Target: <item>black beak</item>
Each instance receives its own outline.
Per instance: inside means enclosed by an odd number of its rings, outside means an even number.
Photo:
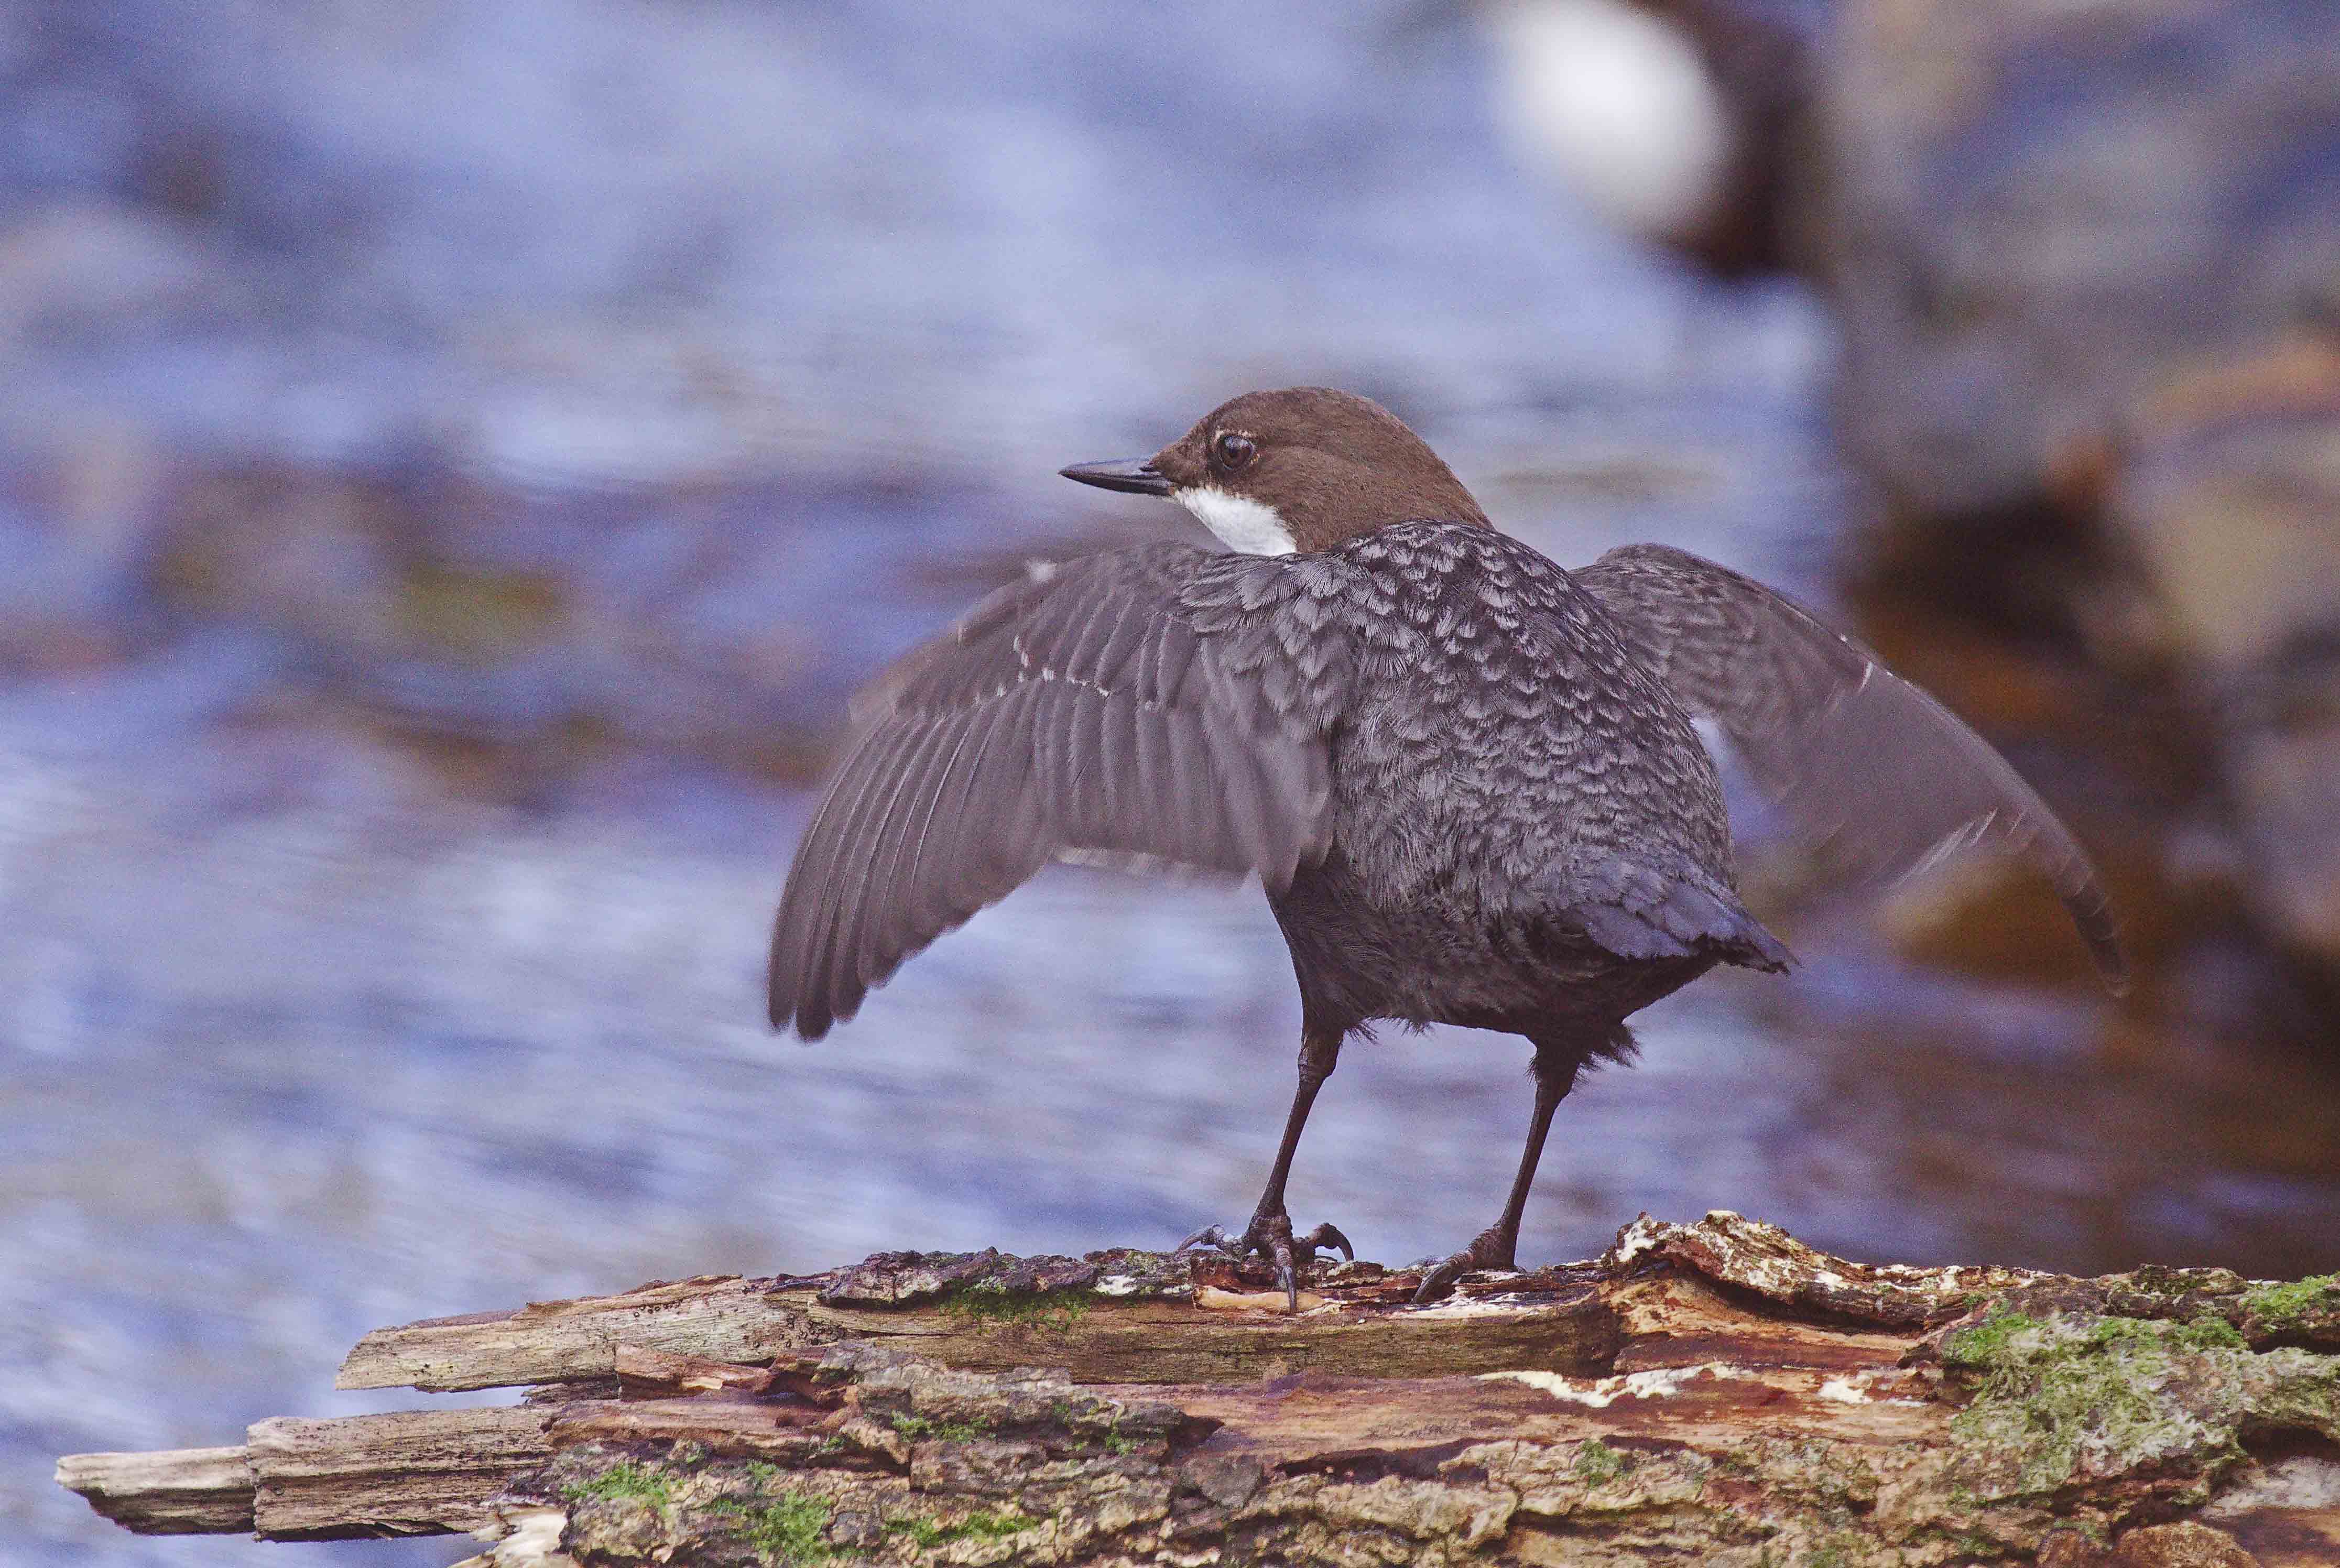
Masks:
[[[1061,476],[1110,491],[1159,496],[1170,496],[1173,488],[1170,481],[1153,467],[1151,459],[1132,459],[1071,465],[1060,471]]]

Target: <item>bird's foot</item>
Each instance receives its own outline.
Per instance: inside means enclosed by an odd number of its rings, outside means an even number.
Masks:
[[[1277,1280],[1286,1293],[1288,1312],[1298,1312],[1297,1272],[1314,1261],[1319,1248],[1337,1248],[1346,1261],[1353,1261],[1353,1245],[1337,1227],[1326,1222],[1296,1237],[1288,1215],[1280,1208],[1256,1212],[1246,1228],[1237,1236],[1216,1225],[1205,1227],[1183,1240],[1175,1250],[1184,1251],[1202,1245],[1215,1247],[1237,1260],[1256,1254],[1275,1265]]]
[[[1501,1235],[1499,1227],[1492,1226],[1476,1236],[1465,1248],[1447,1257],[1424,1275],[1412,1300],[1417,1305],[1439,1300],[1450,1294],[1465,1274],[1482,1270],[1515,1270],[1516,1237]]]

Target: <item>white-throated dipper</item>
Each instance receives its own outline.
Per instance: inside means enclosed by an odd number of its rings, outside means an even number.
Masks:
[[[1303,1005],[1298,1087],[1264,1194],[1239,1236],[1213,1226],[1186,1240],[1271,1257],[1296,1310],[1295,1264],[1348,1240],[1328,1224],[1295,1238],[1284,1206],[1285,1181],[1307,1115],[1346,1037],[1384,1019],[1509,1030],[1532,1043],[1535,1102],[1519,1171],[1499,1219],[1424,1277],[1417,1299],[1442,1295],[1467,1270],[1512,1268],[1520,1220],[1555,1107],[1587,1067],[1631,1056],[1626,1017],[1720,962],[1780,971],[1790,955],[1740,903],[1723,795],[1692,717],[1711,717],[1794,819],[1858,873],[1889,878],[1988,835],[2010,839],[2047,871],[2108,978],[2122,972],[2106,898],[2082,849],[2001,757],[1939,704],[1790,601],[1739,574],[1661,545],[1625,546],[1572,573],[1497,531],[1444,461],[1378,403],[1326,388],[1250,392],[1224,404],[1150,459],[1075,465],[1068,479],[1182,501],[1232,551],[1151,542],[1032,571],[897,663],[856,704],[858,730],[798,849],[773,931],[769,1000],[773,1024],[818,1039],[910,955],[1062,857],[1258,875],[1290,948]]]

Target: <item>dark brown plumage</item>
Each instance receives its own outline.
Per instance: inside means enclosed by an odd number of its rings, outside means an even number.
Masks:
[[[1304,1008],[1301,1082],[1267,1190],[1244,1233],[1196,1237],[1274,1257],[1288,1290],[1312,1246],[1348,1244],[1329,1226],[1295,1239],[1284,1208],[1284,1184],[1309,1107],[1346,1037],[1382,1018],[1516,1031],[1532,1042],[1537,1097],[1528,1145],[1503,1216],[1423,1283],[1434,1295],[1467,1268],[1512,1267],[1521,1215],[1553,1108],[1586,1066],[1631,1053],[1625,1018],[1719,962],[1779,970],[1790,955],[1739,902],[1722,794],[1691,719],[1711,715],[1795,818],[1861,874],[1886,880],[1981,837],[2005,838],[2047,870],[2108,974],[2120,964],[2103,896],[2084,854],[2051,812],[1985,742],[1868,652],[1756,582],[1680,551],[1647,544],[1616,551],[1572,574],[1493,529],[1443,462],[1377,404],[1320,388],[1234,399],[1152,459],[1066,470],[1091,483],[1180,498],[1222,534],[1268,554],[1151,543],[1034,571],[893,668],[857,707],[860,729],[797,852],[774,930],[770,999],[773,1022],[817,1039],[909,955],[1062,856],[1258,875],[1292,951]]]

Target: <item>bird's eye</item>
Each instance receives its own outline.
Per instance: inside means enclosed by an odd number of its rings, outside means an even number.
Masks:
[[[1217,465],[1225,471],[1236,471],[1247,465],[1254,457],[1256,450],[1254,442],[1247,437],[1231,432],[1219,434],[1213,444]]]

